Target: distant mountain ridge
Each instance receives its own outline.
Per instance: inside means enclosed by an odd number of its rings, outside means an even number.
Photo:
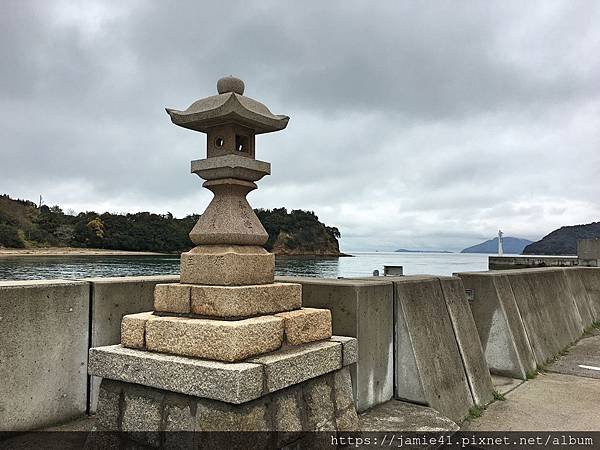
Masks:
[[[526,239],[511,237],[503,237],[503,249],[505,253],[512,254],[521,254],[528,245],[532,244],[532,241]],[[460,253],[488,253],[492,254],[498,252],[498,237],[464,249]]]
[[[523,254],[534,255],[576,255],[577,251],[577,239],[584,239],[600,238],[600,221],[587,224],[569,226],[565,226],[551,232],[540,240],[529,245],[524,249]]]

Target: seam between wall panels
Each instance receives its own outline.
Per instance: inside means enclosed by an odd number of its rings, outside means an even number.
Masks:
[[[496,295],[498,299],[498,304],[505,322],[509,341],[516,356],[521,374],[522,379],[527,379],[527,370],[516,342],[512,327],[503,302],[500,295],[496,279],[495,276],[492,281]],[[533,358],[531,346],[518,308],[510,282],[506,276],[502,276],[509,288],[514,301],[516,311],[519,316],[519,320],[521,321],[521,325],[524,331],[528,347]]]
[[[92,376],[88,374],[89,356],[89,351],[92,347],[93,333],[93,316],[94,282],[87,282],[89,286],[88,293],[88,337],[87,341],[86,368],[86,377],[87,381],[86,396],[86,414],[89,415],[91,414],[92,386]]]
[[[525,322],[523,320],[521,312],[518,304],[516,300],[516,296],[513,289],[512,284],[510,281],[510,277],[505,275],[506,280],[510,288],[515,307],[521,323],[525,336],[530,353],[533,359],[534,366],[534,370],[537,370],[538,366],[536,355],[533,348]],[[505,316],[508,322],[508,318],[505,312]],[[512,335],[512,330],[509,326],[511,333]],[[513,340],[514,342],[514,335]]]
[[[396,398],[397,388],[397,351],[398,347],[397,338],[397,333],[398,319],[396,303],[397,299],[396,292],[396,285],[392,280],[391,284],[392,296],[391,294],[392,302],[392,345],[392,365],[393,363],[392,372],[392,398]]]
[[[397,312],[401,312],[403,316],[398,315],[398,320],[402,320],[410,348],[410,352],[411,352],[418,383],[420,388],[419,392],[422,395],[423,401],[421,402],[397,395],[396,382],[396,365],[393,370],[394,378],[394,387],[393,398],[399,400],[414,404],[430,407],[429,403],[426,396],[421,377],[421,373],[415,353],[413,337],[410,331],[403,305],[398,296],[397,298],[399,307]],[[394,296],[394,300],[396,300],[396,286],[393,282]],[[397,347],[392,350],[396,353],[400,348]]]

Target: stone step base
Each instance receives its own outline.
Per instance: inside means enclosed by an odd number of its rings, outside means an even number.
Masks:
[[[278,349],[284,344],[295,345],[327,339],[332,336],[331,315],[330,310],[307,308],[300,310],[239,320],[222,320],[198,318],[159,316],[149,312],[124,316],[121,325],[121,344],[126,347],[227,362],[241,361],[247,358],[271,352]]]
[[[93,375],[123,382],[143,385],[169,391],[236,404],[244,403],[261,397],[268,394],[356,363],[357,359],[357,340],[353,338],[333,336],[330,340],[288,347],[275,352],[238,363],[227,363],[151,352],[126,348],[120,345],[92,348],[89,353],[88,373]]]
[[[358,419],[353,400],[350,375],[348,369],[344,368],[303,382],[241,405],[235,405],[193,396],[178,394],[165,390],[105,379],[101,384],[98,410],[97,431],[118,431],[127,432],[130,439],[155,448],[196,448],[198,438],[205,445],[210,438],[227,439],[228,448],[238,448],[236,444],[242,444],[244,448],[280,448],[303,439],[302,432],[319,431],[357,431]],[[243,442],[235,443],[236,434],[205,435],[201,433],[172,433],[187,432],[257,431],[270,432],[250,435],[237,435]],[[112,435],[92,432],[91,439],[110,439]],[[88,448],[101,444],[101,448],[107,448],[105,443],[87,443]],[[225,448],[218,445],[201,448]]]
[[[229,318],[242,318],[284,312],[300,308],[302,303],[302,288],[300,284],[292,283],[276,283],[260,285],[238,286],[214,286],[172,283],[170,284],[157,284],[155,288],[154,301],[154,309],[161,312],[191,314]]]
[[[187,252],[181,254],[181,283],[212,285],[235,286],[266,284],[274,283],[274,274],[275,256],[259,246],[227,245],[201,245]]]

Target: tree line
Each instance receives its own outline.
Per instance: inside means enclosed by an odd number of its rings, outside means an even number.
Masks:
[[[199,215],[189,215],[180,219],[174,217],[171,213],[157,214],[146,212],[121,214],[88,212],[73,214],[66,213],[58,206],[49,207],[45,205],[39,207],[31,201],[10,199],[7,195],[0,195],[0,246],[14,248],[56,246],[170,253],[186,251],[194,246],[188,234],[198,219]],[[337,239],[341,236],[338,228],[325,226],[312,211],[294,210],[288,212],[286,208],[255,210],[258,216],[269,235],[269,239],[265,247],[270,251],[282,230],[286,233],[286,244],[293,248],[298,248],[323,239]]]

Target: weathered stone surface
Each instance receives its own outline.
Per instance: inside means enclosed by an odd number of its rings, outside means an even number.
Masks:
[[[274,255],[268,252],[264,248],[256,246],[225,245],[205,245],[196,247],[190,251],[181,255],[181,283],[227,286],[244,285],[268,284],[274,282],[274,266],[275,262]]]
[[[348,368],[345,367],[333,373],[333,392],[335,411],[336,429],[339,431],[358,431],[358,417],[354,403],[350,373]]]
[[[189,129],[208,133],[217,125],[221,125],[224,121],[223,117],[227,117],[232,123],[239,123],[251,129],[257,134],[278,131],[284,129],[289,121],[289,117],[282,115],[273,115],[265,105],[249,97],[241,95],[243,91],[243,83],[227,81],[218,84],[219,95],[212,96],[195,101],[184,111],[167,108],[167,112],[174,124]]]
[[[277,277],[277,281],[301,283],[303,291],[303,306],[330,309],[332,316],[333,334],[358,338],[358,360],[355,366],[350,368],[355,394],[357,409],[363,411],[388,400],[393,397],[393,329],[394,325],[393,286],[391,280],[379,280],[372,277],[368,280],[330,279],[320,279],[304,277]]]
[[[226,404],[209,400],[199,399],[197,406],[197,431],[268,431],[269,429],[267,414],[267,404],[264,399],[256,400],[249,403],[232,407]]]
[[[194,319],[179,317],[158,317],[147,322],[146,327],[146,343],[148,350],[220,361],[235,362],[257,355],[273,351],[281,347],[283,340],[283,319],[272,316],[263,316],[254,318],[231,321],[208,319]]]
[[[297,387],[292,387],[274,393],[272,397],[272,405],[274,416],[274,426],[276,431],[297,432],[302,431],[302,414],[300,397],[300,392]]]
[[[439,279],[459,350],[462,357],[463,365],[475,404],[482,406],[486,405],[494,400],[494,388],[481,343],[478,337],[478,332],[465,294],[465,290],[462,281],[457,277],[440,277]]]
[[[90,374],[124,382],[138,384],[175,392],[237,404],[247,402],[261,396],[263,389],[263,371],[261,365],[248,363],[225,363],[150,352],[124,348],[118,345],[90,349],[88,370]]]
[[[260,285],[240,286],[212,286],[196,285],[191,288],[191,312],[200,315],[223,317],[245,317],[283,312],[300,308],[302,299],[301,285],[290,283],[276,283]]]
[[[240,79],[236,77],[232,76],[227,76],[219,79],[217,83],[217,90],[218,94],[235,93],[239,95],[243,95],[245,87],[244,82]],[[196,105],[197,108],[201,105]]]
[[[343,336],[331,336],[330,340],[336,342],[342,343],[342,354],[343,360],[342,362],[343,366],[347,366],[351,364],[357,363],[358,359],[358,340],[355,338]]]
[[[161,417],[162,419],[161,406],[165,393],[160,391],[137,387],[138,386],[129,386],[124,391],[124,407],[122,413],[122,431],[129,432],[132,440],[138,441],[151,445],[157,448],[160,444]]]
[[[263,365],[265,380],[265,393],[273,392],[332,371],[342,367],[342,345],[336,342],[324,341],[285,348],[272,354],[251,358],[247,362]]]
[[[237,154],[228,154],[226,155],[197,160],[191,162],[191,171],[206,180],[210,180],[226,178],[234,178],[253,182],[259,180],[266,175],[270,174],[271,168],[270,163],[253,159]]]
[[[226,448],[240,448],[272,446],[276,436],[278,449],[302,437],[299,433],[305,431],[357,431],[357,418],[353,403],[349,371],[345,369],[325,374],[290,387],[241,404],[234,405],[195,396],[177,394],[165,390],[119,381],[103,380],[98,413],[108,417],[99,417],[98,428],[107,431],[122,431],[131,432],[129,438],[156,447],[162,431],[278,431],[277,435],[265,435],[241,436],[245,441],[228,442],[227,439],[239,437],[228,435],[217,435],[216,440],[224,436]],[[209,444],[206,448],[213,448],[217,441],[198,441],[198,436],[190,434],[164,433],[162,445],[166,448],[187,448],[191,446]]]
[[[195,398],[177,394],[166,393],[162,418],[164,431],[164,448],[176,450],[177,449],[187,449],[194,448],[194,434],[189,432],[196,431],[196,403]]]
[[[154,297],[154,310],[156,311],[178,313],[189,313],[190,311],[191,285],[175,283],[171,283],[169,284],[158,284],[155,286]]]
[[[142,313],[132,314],[124,316],[121,323],[121,343],[124,347],[140,349],[145,348],[145,332],[146,322],[156,316],[153,316],[152,312],[144,312]]]
[[[205,211],[199,218],[189,235],[193,243],[197,245],[228,245],[261,246],[267,242],[268,234],[246,199],[246,195],[257,187],[255,183],[233,178],[224,178],[204,182],[203,186],[213,192],[214,196]]]
[[[99,394],[97,416],[99,425],[109,430],[120,430],[120,425],[121,395],[122,388],[121,384],[112,380],[106,379],[102,381],[102,382]]]
[[[307,426],[309,431],[336,431],[336,420],[333,401],[331,401],[332,397],[332,389],[324,376],[307,381],[302,387],[302,393],[306,410]]]
[[[328,309],[302,308],[303,309],[276,314],[274,316],[284,319],[284,332],[286,344],[297,345],[330,338],[332,334],[331,313]]]
[[[196,405],[193,397],[177,394],[170,393],[165,397],[164,408],[164,427],[165,431],[191,431],[195,429],[195,419]]]

